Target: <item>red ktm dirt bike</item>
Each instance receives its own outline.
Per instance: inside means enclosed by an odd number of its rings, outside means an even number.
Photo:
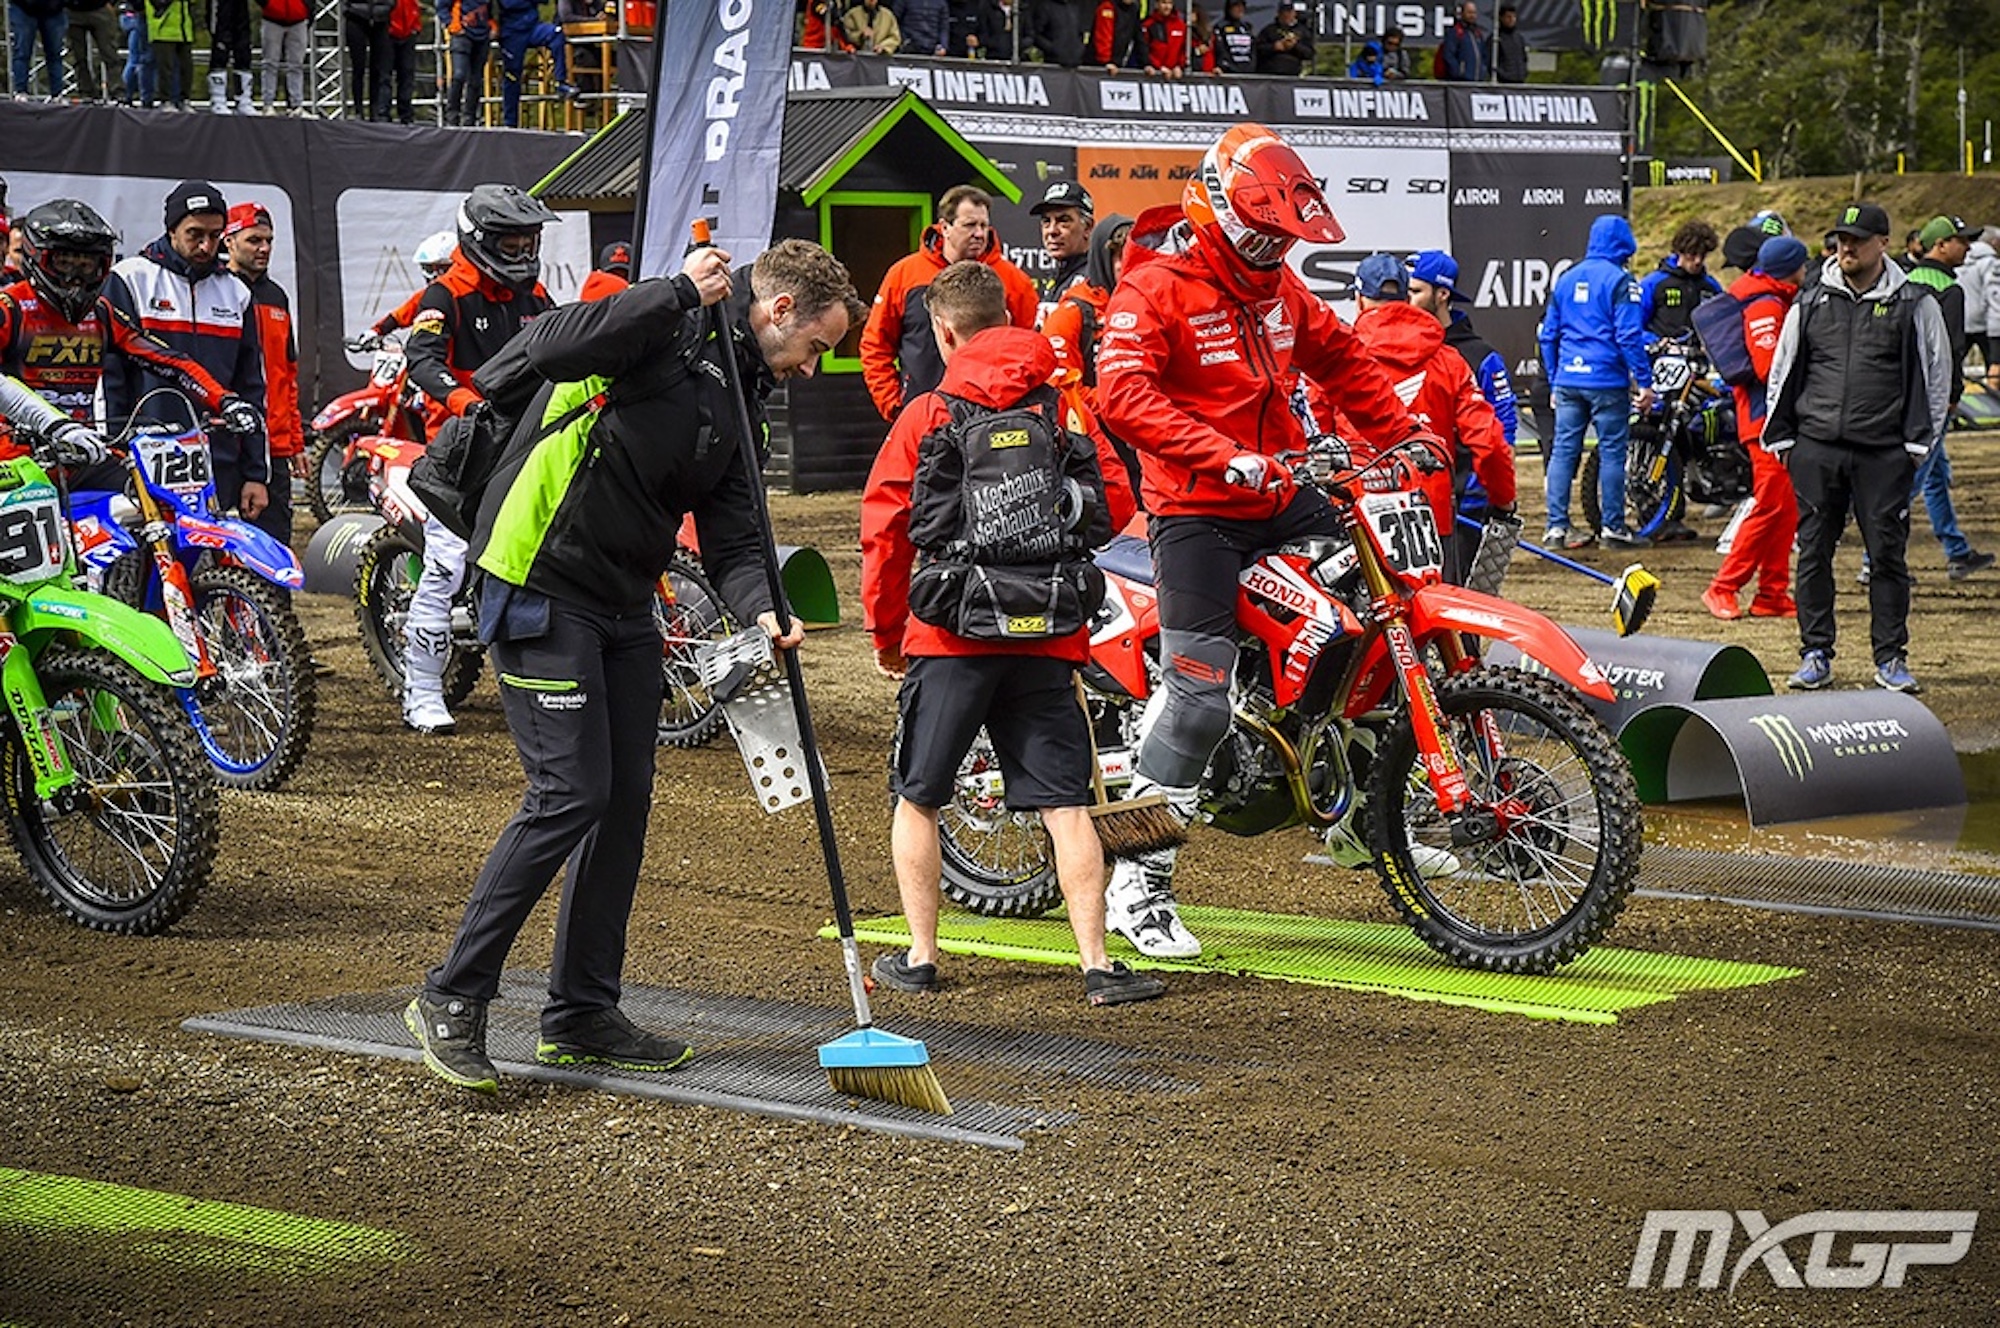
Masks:
[[[1311,452],[1281,459],[1330,497],[1339,534],[1267,553],[1242,571],[1238,599],[1239,657],[1231,688],[1233,723],[1199,783],[1199,819],[1231,835],[1252,836],[1300,825],[1324,833],[1356,812],[1362,845],[1398,913],[1430,945],[1457,965],[1499,971],[1544,973],[1579,956],[1610,928],[1636,882],[1643,825],[1632,774],[1615,739],[1568,689],[1548,678],[1481,664],[1478,639],[1507,640],[1576,690],[1609,701],[1613,694],[1601,671],[1557,624],[1517,604],[1442,582],[1443,546],[1429,502],[1404,473],[1400,449],[1359,470],[1345,469],[1339,444],[1317,443]],[[1092,627],[1091,658],[1083,673],[1106,786],[1115,793],[1129,785],[1151,698],[1158,696],[1158,615],[1150,553],[1144,539],[1125,534],[1097,556],[1109,589]],[[1035,916],[1061,902],[1048,843],[1035,816],[1007,811],[998,766],[982,734],[960,770],[955,799],[942,816],[944,893],[957,904],[987,915]]]
[[[305,487],[310,508],[322,523],[341,511],[366,511],[371,507],[367,462],[356,445],[365,435],[422,442],[425,438],[422,391],[408,382],[408,363],[401,343],[367,334],[349,341],[349,349],[373,351],[374,358],[368,383],[342,394],[320,408],[310,422],[307,454],[310,478]]]

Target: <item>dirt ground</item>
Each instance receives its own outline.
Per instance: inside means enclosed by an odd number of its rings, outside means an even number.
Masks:
[[[1034,965],[952,960],[952,988],[921,1003],[926,1016],[1095,1036],[1230,1065],[1179,1097],[1079,1093],[1080,1121],[1004,1154],[511,1082],[494,1102],[455,1093],[414,1065],[215,1039],[179,1030],[190,1014],[413,984],[444,951],[477,863],[519,796],[519,771],[488,681],[462,711],[458,738],[412,739],[367,669],[344,601],[301,599],[314,647],[330,665],[313,752],[287,791],[225,798],[226,835],[213,889],[171,936],[137,941],[87,933],[56,918],[11,867],[1,866],[0,1165],[252,1204],[404,1233],[418,1256],[364,1277],[301,1278],[178,1269],[131,1241],[28,1239],[0,1223],[0,1321],[27,1324],[1281,1323],[1546,1325],[1991,1324],[2000,1294],[2000,948],[1992,934],[1638,899],[1610,938],[1624,947],[1799,966],[1802,978],[1642,1008],[1610,1028],[1551,1023],[1391,998],[1212,976],[1175,978],[1167,999],[1110,1013],[1088,1010],[1075,975]],[[734,751],[664,752],[628,976],[633,981],[842,1004],[837,948],[813,936],[831,915],[808,817],[758,813]],[[1626,1289],[1643,1215],[1661,1208],[1755,1210],[1773,1223],[1817,1210],[1978,1209],[1972,1254],[1953,1267],[1916,1267],[1901,1290],[1780,1290],[1756,1267],[1735,1292]],[[776,501],[785,540],[818,545],[833,563],[849,625],[809,638],[806,669],[835,787],[843,855],[863,914],[895,912],[881,776],[893,691],[871,674],[857,616],[854,494]],[[1913,666],[1962,750],[2000,745],[1991,681],[2000,634],[2000,574],[1951,583],[1933,541],[1917,539]],[[1368,876],[1300,865],[1311,841],[1297,831],[1244,843],[1202,833],[1185,858],[1185,893],[1204,902],[1389,920],[1389,906]],[[1667,586],[1651,632],[1741,640],[1780,678],[1796,655],[1791,623],[1712,621],[1697,600],[1715,558],[1706,543],[1650,553]],[[2000,547],[2000,437],[1954,440],[1963,520],[1979,545]],[[1602,589],[1523,555],[1512,582],[1519,598],[1575,623],[1604,622]],[[1850,554],[1840,577],[1843,639],[1866,640]],[[543,907],[515,953],[523,967],[547,963],[550,909]],[[1844,681],[1862,681],[1862,646],[1843,654]],[[882,996],[891,1023],[911,998]]]

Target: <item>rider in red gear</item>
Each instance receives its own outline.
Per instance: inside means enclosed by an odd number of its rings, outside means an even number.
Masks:
[[[232,398],[219,382],[194,358],[161,342],[102,296],[118,236],[97,212],[77,200],[58,199],[35,208],[18,221],[23,235],[23,278],[0,290],[0,367],[77,421],[91,423],[95,397],[107,354],[115,354],[164,378],[213,411],[221,413]]]
[[[1373,443],[1398,444],[1421,432],[1362,343],[1283,261],[1296,242],[1336,244],[1345,236],[1315,178],[1294,150],[1261,124],[1236,124],[1209,150],[1184,194],[1179,221],[1154,208],[1134,225],[1123,274],[1110,301],[1098,359],[1098,395],[1105,424],[1139,451],[1159,600],[1165,703],[1142,738],[1133,792],[1161,791],[1183,818],[1191,817],[1199,778],[1230,724],[1229,685],[1237,664],[1235,610],[1240,570],[1260,554],[1297,538],[1334,534],[1334,513],[1319,490],[1297,487],[1277,455],[1304,449],[1306,438],[1288,403],[1300,370],[1328,384],[1332,399]],[[1172,889],[1173,849],[1117,863],[1107,894],[1108,924],[1150,955],[1187,956],[1201,948],[1179,919]]]

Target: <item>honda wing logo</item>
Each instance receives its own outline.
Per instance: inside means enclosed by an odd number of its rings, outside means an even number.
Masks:
[[[1705,1238],[1707,1243],[1694,1285],[1703,1290],[1719,1289],[1735,1226],[1740,1223],[1750,1239],[1733,1264],[1727,1290],[1732,1294],[1751,1265],[1761,1263],[1774,1286],[1781,1289],[1846,1290],[1902,1287],[1910,1269],[1920,1264],[1947,1266],[1961,1261],[1969,1251],[1978,1215],[1976,1211],[1817,1211],[1771,1225],[1758,1210],[1655,1210],[1646,1214],[1627,1285],[1636,1290],[1651,1288],[1661,1246],[1667,1245],[1667,1258],[1657,1286],[1663,1291],[1685,1288],[1697,1245]],[[1786,1251],[1786,1242],[1810,1237],[1803,1274]],[[1931,1237],[1896,1241],[1851,1239],[1858,1236],[1894,1234]],[[1843,1236],[1850,1238],[1845,1257],[1836,1263],[1833,1251]]]
[[[1795,781],[1804,782],[1814,764],[1810,747],[1792,720],[1781,714],[1760,714],[1749,718],[1748,723],[1762,733],[1775,747],[1787,773]]]

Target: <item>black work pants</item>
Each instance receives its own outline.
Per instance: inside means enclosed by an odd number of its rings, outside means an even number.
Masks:
[[[1799,503],[1798,558],[1795,586],[1802,651],[1820,650],[1833,655],[1836,636],[1833,555],[1851,511],[1870,562],[1869,594],[1872,656],[1878,666],[1907,651],[1910,580],[1906,559],[1912,486],[1917,460],[1901,447],[1860,447],[1800,438],[1786,454],[1786,465]]]
[[[494,998],[512,942],[558,871],[568,864],[558,914],[543,1029],[552,1030],[619,1003],[628,924],[643,853],[652,793],[656,731],[662,700],[662,641],[649,607],[620,617],[550,600],[546,631],[530,639],[496,639],[490,648],[507,719],[528,781],[527,794],[482,866],[449,954],[426,978],[429,993],[483,1002]]]

